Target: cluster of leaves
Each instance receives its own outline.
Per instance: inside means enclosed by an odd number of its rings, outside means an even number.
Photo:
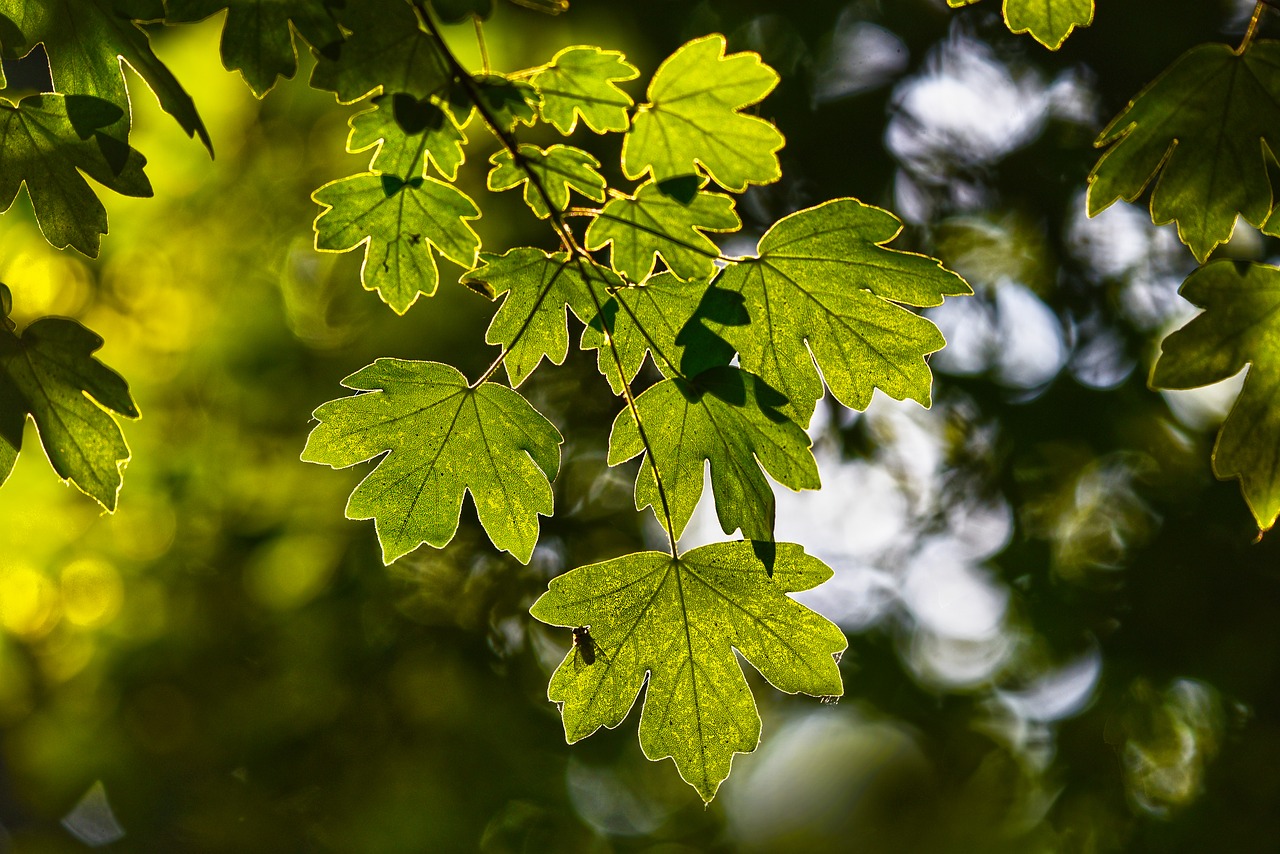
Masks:
[[[0,203],[9,208],[23,183],[49,243],[96,256],[107,217],[84,176],[126,195],[150,195],[143,156],[129,146],[130,112],[120,61],[135,69],[181,127],[213,149],[192,100],[152,51],[144,23],[193,21],[226,9],[221,55],[259,97],[297,70],[296,47],[308,46],[317,60],[309,82],[344,104],[368,103],[351,121],[348,151],[370,153],[369,169],[317,189],[316,248],[364,253],[361,282],[401,315],[441,286],[440,258],[459,267],[462,285],[500,302],[484,339],[502,349],[491,367],[473,382],[445,363],[380,359],[343,380],[355,394],[321,405],[302,459],[339,468],[378,460],[347,504],[348,517],[374,520],[387,563],[426,543],[439,548],[453,540],[467,493],[494,545],[527,563],[536,547],[540,516],[551,516],[562,434],[516,390],[544,363],[563,364],[569,350],[569,313],[582,324],[580,348],[595,351],[604,387],[621,400],[608,445],[610,465],[638,458],[636,509],[651,507],[671,546],[573,570],[553,582],[532,613],[594,646],[570,650],[550,683],[571,741],[621,722],[647,683],[639,737],[648,757],[673,757],[682,775],[710,800],[735,754],[756,747],[760,722],[733,648],[779,689],[827,697],[843,690],[834,657],[845,645],[837,628],[785,596],[821,583],[831,572],[797,545],[775,542],[772,479],[791,489],[817,489],[820,478],[805,429],[822,394],[861,409],[877,387],[894,398],[931,402],[927,356],[945,343],[935,327],[912,311],[969,292],[966,283],[931,259],[889,248],[902,226],[892,214],[846,197],[793,213],[770,227],[747,258],[723,257],[713,237],[740,229],[734,194],[778,180],[783,134],[754,111],[779,79],[754,53],[729,53],[718,34],[687,42],[657,67],[637,104],[639,70],[619,52],[590,46],[567,47],[544,65],[503,74],[464,68],[442,34],[441,24],[489,16],[493,0],[295,0],[266,4],[252,0],[0,0],[0,56],[16,59],[43,45],[54,90],[0,102]],[[1261,2],[1242,45],[1196,47],[1141,93],[1097,140],[1106,149],[1089,179],[1089,212],[1141,195],[1153,180],[1152,219],[1171,222],[1201,263],[1231,234],[1237,215],[1268,233],[1280,233],[1267,171],[1280,78],[1278,45],[1254,40]],[[124,381],[90,356],[102,340],[73,321],[46,317],[15,334],[8,290],[0,286],[0,478],[12,468],[30,414],[56,471],[112,510],[128,451],[113,415],[138,416]],[[1151,381],[1158,387],[1200,386],[1254,364],[1215,453],[1220,476],[1239,476],[1262,529],[1280,514],[1280,421],[1269,410],[1276,373],[1269,293],[1280,292],[1280,269],[1212,263],[1189,278],[1183,292],[1206,312],[1166,341]],[[488,252],[472,225],[482,208],[457,185],[471,151],[487,139],[499,146],[486,163],[489,192],[517,191],[562,244],[555,253],[528,246]],[[1092,22],[1093,0],[1004,0],[1007,24],[1055,50],[1074,28]],[[702,495],[706,464],[721,528],[744,539],[680,553],[677,543]],[[618,166],[627,186],[610,186],[597,156],[572,143],[574,135],[621,136]],[[567,138],[544,148],[517,138],[536,125]],[[564,11],[560,0],[518,0],[544,12]],[[636,384],[647,359],[659,378],[641,390]]]

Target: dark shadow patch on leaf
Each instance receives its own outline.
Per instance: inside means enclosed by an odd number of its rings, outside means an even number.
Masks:
[[[418,135],[428,130],[435,131],[442,128],[446,119],[444,111],[429,100],[421,100],[404,93],[396,93],[391,98],[391,108],[394,121],[409,136]]]
[[[777,553],[777,542],[769,541],[751,540],[752,550],[756,557],[764,564],[767,576],[772,578],[776,561]]]
[[[658,190],[665,196],[687,206],[693,202],[702,186],[706,183],[706,179],[698,175],[686,175],[667,179],[657,184]]]
[[[676,336],[675,343],[683,349],[680,367],[681,373],[691,377],[713,367],[728,365],[736,351],[734,347],[714,332],[707,324],[711,322],[726,326],[742,326],[750,324],[750,316],[745,306],[745,300],[742,293],[720,289],[712,285],[705,291],[695,312]]]
[[[67,116],[74,130],[81,140],[87,140],[98,129],[112,125],[123,117],[124,111],[118,106],[104,99],[92,96],[69,94],[64,99]]]

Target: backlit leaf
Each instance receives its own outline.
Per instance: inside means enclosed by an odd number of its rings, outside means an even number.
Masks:
[[[1219,434],[1213,454],[1214,471],[1221,479],[1240,478],[1246,499],[1261,530],[1270,530],[1280,512],[1280,409],[1275,405],[1280,392],[1280,268],[1252,263],[1243,275],[1232,261],[1215,261],[1197,270],[1183,284],[1179,293],[1204,311],[1185,326],[1165,338],[1150,381],[1153,388],[1184,389],[1207,385],[1231,377],[1249,365],[1244,385]]]
[[[489,115],[503,131],[511,131],[519,124],[532,125],[536,119],[539,96],[537,90],[527,82],[509,79],[498,75],[488,75],[475,78],[477,90]]]
[[[650,505],[661,523],[666,526],[660,490],[653,470],[656,465],[671,512],[672,534],[679,538],[703,492],[704,461],[709,461],[718,519],[726,534],[741,528],[745,538],[764,541],[773,540],[775,498],[761,467],[780,483],[793,489],[817,489],[821,484],[807,433],[780,411],[786,399],[756,376],[731,366],[711,368],[690,380],[666,379],[647,389],[634,401],[652,452],[643,459],[635,488],[637,510]],[[634,416],[628,407],[616,417],[610,438],[609,463],[614,466],[646,451]]]
[[[648,87],[648,103],[639,106],[624,142],[622,165],[628,178],[637,179],[650,171],[655,181],[697,174],[699,166],[724,189],[743,192],[748,185],[775,182],[781,174],[776,152],[784,145],[784,138],[774,125],[758,117],[743,114],[741,110],[762,100],[776,86],[779,76],[753,53],[742,52],[724,56],[725,38],[717,34],[689,41],[661,64]]]
[[[652,353],[655,365],[666,377],[693,376],[710,367],[728,364],[734,353],[733,348],[713,333],[702,322],[690,323],[697,314],[701,319],[734,325],[750,322],[739,295],[708,288],[706,279],[684,282],[670,273],[661,273],[641,285],[615,290],[598,317],[589,319],[583,332],[581,348],[598,350],[598,367],[616,393],[621,395],[623,382],[633,379],[642,366],[646,353]],[[606,330],[619,357],[616,362],[605,339]],[[623,373],[619,376],[618,361]]]
[[[647,181],[633,196],[612,199],[588,227],[585,238],[588,250],[599,250],[612,243],[611,264],[619,273],[635,282],[643,282],[653,272],[658,255],[674,274],[683,279],[706,278],[712,273],[719,249],[704,232],[731,232],[741,227],[732,199],[725,195],[681,187],[679,192],[671,190],[672,181],[662,185]]]
[[[913,399],[928,407],[931,400],[931,375],[924,356],[942,348],[946,341],[932,323],[901,306],[938,306],[944,297],[972,293],[965,282],[934,259],[885,247],[900,233],[901,223],[890,213],[851,199],[837,199],[783,218],[760,239],[756,258],[744,258],[725,268],[715,282],[717,288],[742,294],[752,325],[724,325],[718,330],[738,351],[742,368],[755,372],[790,399],[786,411],[806,425],[825,384],[843,405],[865,410],[876,387],[897,399]]]
[[[345,252],[367,243],[361,275],[364,288],[378,291],[382,299],[399,314],[405,313],[421,294],[431,295],[438,289],[439,272],[432,250],[468,269],[474,266],[481,240],[467,221],[481,216],[472,199],[450,185],[431,178],[413,178],[406,182],[394,176],[367,173],[331,182],[314,192],[312,198],[326,209],[315,219],[316,249],[324,251]]]
[[[600,652],[590,666],[572,649],[550,679],[548,698],[560,705],[567,740],[572,744],[603,727],[615,728],[626,718],[647,678],[647,690],[640,717],[639,741],[649,760],[672,757],[682,777],[708,802],[728,775],[734,753],[752,752],[759,743],[761,722],[735,650],[782,692],[837,697],[844,691],[835,657],[848,645],[839,627],[785,595],[814,588],[832,576],[829,568],[794,544],[779,544],[771,575],[753,552],[752,543],[742,541],[704,546],[675,558],[659,552],[637,553],[576,569],[554,579],[529,613],[547,624],[569,627],[587,625]]]
[[[528,563],[539,533],[538,516],[552,514],[553,497],[550,483],[560,468],[560,433],[521,396],[507,387],[488,382],[472,389],[459,371],[441,363],[380,359],[343,380],[343,385],[361,393],[322,404],[313,415],[320,422],[311,432],[301,459],[341,469],[379,457],[377,466],[352,493],[345,512],[350,519],[374,519],[386,564],[426,543],[440,549],[456,534],[464,492],[470,492],[480,521],[495,546]]]
[[[1238,213],[1255,226],[1262,226],[1272,209],[1272,192],[1267,173],[1267,158],[1280,149],[1280,41],[1255,41],[1241,56],[1223,44],[1205,44],[1188,51],[1146,88],[1105,129],[1094,144],[1107,148],[1089,176],[1088,211],[1092,217],[1120,198],[1134,202],[1158,173],[1150,204],[1152,219],[1157,225],[1176,221],[1179,237],[1202,263],[1217,245],[1230,239]]]
[[[639,71],[626,60],[622,53],[589,46],[577,46],[564,49],[529,79],[541,96],[540,111],[542,118],[567,136],[574,131],[579,117],[593,132],[624,131],[630,126],[629,111],[635,102],[616,85],[638,77]]]
[[[126,196],[149,197],[153,191],[143,169],[145,158],[112,132],[102,129],[118,127],[119,107],[104,100],[90,96],[43,94],[28,96],[15,105],[0,98],[0,206],[7,211],[25,182],[39,226],[49,243],[58,249],[70,246],[90,257],[97,257],[101,236],[107,232],[106,210],[81,173]]]
[[[122,482],[122,469],[131,454],[112,412],[130,419],[140,417],[124,379],[91,355],[104,344],[101,338],[74,320],[47,316],[30,324],[20,336],[0,324],[0,484],[7,476],[21,448],[24,419],[29,414],[35,423],[46,454],[56,473],[111,511],[115,509]]]
[[[374,109],[354,115],[350,121],[351,130],[346,149],[354,154],[377,147],[370,169],[397,176],[406,181],[414,177],[425,177],[428,159],[450,181],[456,179],[458,169],[465,160],[464,147],[467,141],[465,134],[456,124],[450,113],[431,101],[423,101],[402,93],[374,97]]]
[[[146,33],[137,22],[162,20],[166,13],[160,0],[0,0],[0,18],[7,18],[12,26],[0,27],[0,56],[11,59],[24,56],[40,42],[48,54],[55,90],[61,94],[94,96],[114,104],[121,112],[110,126],[101,128],[115,138],[126,139],[130,120],[129,101],[120,60],[127,62],[154,92],[162,108],[175,118],[188,135],[198,136],[212,153],[211,141],[191,98],[153,51]]]
[[[495,296],[507,295],[488,328],[485,341],[510,348],[503,363],[513,386],[519,386],[538,365],[544,356],[556,364],[562,364],[567,354],[568,336],[565,310],[570,307],[585,322],[596,316],[595,303],[609,300],[607,289],[624,287],[624,283],[610,270],[561,253],[550,255],[534,248],[518,248],[501,255],[481,255],[482,265],[464,276],[463,282],[485,282]]]
[[[341,0],[167,0],[167,20],[174,23],[199,21],[225,8],[227,12],[221,39],[221,54],[224,67],[233,71],[239,71],[256,96],[263,97],[274,85],[278,78],[292,79],[297,70],[297,54],[292,37],[291,26],[309,43],[319,49],[343,41],[332,10]]]
[[[577,148],[556,144],[545,150],[533,145],[523,144],[517,148],[522,161],[518,165],[508,150],[502,148],[489,158],[494,167],[489,173],[487,187],[493,191],[502,191],[524,184],[524,200],[538,217],[545,219],[550,215],[547,205],[547,199],[558,213],[568,206],[571,188],[586,197],[599,202],[604,200],[606,181],[597,171],[601,163],[592,155]]]
[[[1040,43],[1051,50],[1057,50],[1076,26],[1087,27],[1092,23],[1094,12],[1094,0],[1004,0],[1003,15],[1008,28],[1015,33],[1028,33]],[[951,8],[971,5],[979,0],[947,0]]]

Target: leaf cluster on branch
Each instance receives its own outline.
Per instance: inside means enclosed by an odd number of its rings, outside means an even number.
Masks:
[[[454,281],[499,303],[484,338],[501,349],[491,366],[474,380],[443,363],[380,358],[341,381],[353,394],[321,405],[302,459],[336,468],[375,462],[346,507],[350,519],[373,519],[386,563],[427,544],[442,548],[454,538],[467,494],[493,544],[523,562],[531,560],[561,462],[562,433],[517,390],[536,371],[566,361],[572,314],[618,408],[608,446],[610,466],[639,458],[634,505],[650,509],[668,536],[668,553],[642,552],[574,570],[553,582],[531,613],[598,646],[599,655],[572,647],[550,681],[570,742],[621,722],[644,687],[639,740],[650,759],[669,757],[705,800],[713,797],[735,754],[756,748],[761,724],[734,649],[782,691],[832,697],[843,692],[836,658],[846,642],[837,627],[785,595],[820,585],[832,572],[797,544],[775,543],[774,481],[794,490],[820,488],[820,475],[805,429],[825,392],[847,407],[865,409],[876,388],[895,399],[932,402],[928,357],[946,343],[934,324],[913,311],[971,291],[935,259],[891,247],[903,226],[892,213],[846,197],[783,216],[744,258],[723,255],[718,241],[742,227],[735,194],[779,180],[784,135],[760,110],[780,78],[755,52],[731,52],[718,34],[687,41],[646,80],[621,52],[594,46],[569,46],[538,67],[501,72],[463,66],[446,23],[486,19],[492,0],[288,0],[271,4],[250,0],[0,0],[0,57],[17,59],[44,45],[54,91],[0,102],[0,203],[9,208],[23,183],[49,243],[96,256],[107,216],[84,176],[125,195],[150,195],[143,156],[129,146],[131,113],[120,62],[128,62],[186,132],[213,147],[192,99],[151,49],[146,24],[192,22],[226,9],[221,58],[260,98],[296,71],[301,48],[315,55],[310,85],[367,108],[352,117],[346,149],[369,156],[367,169],[316,189],[315,248],[363,254],[360,282],[400,315]],[[1173,223],[1199,262],[1230,237],[1237,218],[1280,235],[1267,169],[1275,154],[1280,46],[1254,39],[1261,2],[1242,45],[1194,48],[1139,94],[1097,139],[1104,151],[1089,179],[1089,213],[1152,190],[1152,218]],[[29,414],[57,473],[113,510],[128,450],[114,417],[139,415],[123,380],[91,357],[102,340],[72,320],[45,318],[16,334],[8,290],[0,285],[0,479],[12,468]],[[1280,270],[1213,263],[1191,276],[1183,292],[1206,313],[1166,341],[1151,383],[1172,389],[1214,382],[1252,363],[1245,390],[1220,439],[1215,465],[1222,476],[1239,476],[1262,529],[1280,512],[1280,422],[1270,405],[1276,372],[1270,298]],[[458,182],[478,165],[488,193],[518,192],[559,248],[486,246],[473,225],[484,209]],[[1005,21],[1053,49],[1094,18],[1093,0],[1004,0]],[[701,497],[706,466],[723,533],[744,538],[681,553],[677,543]],[[575,134],[619,138],[617,170],[573,143]],[[545,147],[520,139],[532,127],[566,138]],[[647,359],[661,378],[642,390],[633,387]],[[522,0],[520,5],[558,14],[558,0]],[[470,156],[481,140],[498,146],[487,161]]]

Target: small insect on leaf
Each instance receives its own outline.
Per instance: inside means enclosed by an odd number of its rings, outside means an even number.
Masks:
[[[573,645],[581,657],[582,661],[587,667],[594,664],[598,652],[607,659],[590,634],[590,625],[575,627],[572,631]]]

